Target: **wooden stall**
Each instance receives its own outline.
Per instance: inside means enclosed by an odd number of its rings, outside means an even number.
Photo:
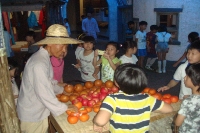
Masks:
[[[64,113],[62,115],[55,117],[51,115],[49,118],[51,123],[58,133],[96,133],[93,129],[93,125],[92,120],[96,113],[92,112],[90,112],[89,115],[90,115],[90,119],[88,121],[84,122],[79,121],[78,123],[74,124],[69,124],[67,120],[67,115],[68,114]],[[174,109],[175,110],[171,113],[165,114],[152,112],[151,114],[150,123],[150,133],[172,133],[171,125],[174,116],[180,108],[181,102],[180,100],[179,102],[171,104]],[[108,123],[103,130],[103,133],[109,133],[109,123]]]

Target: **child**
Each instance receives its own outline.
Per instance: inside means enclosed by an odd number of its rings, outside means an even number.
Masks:
[[[179,95],[179,99],[183,99],[187,97],[192,94],[192,93],[191,89],[185,86],[184,84],[184,80],[183,80],[186,75],[185,73],[185,69],[189,64],[193,64],[200,63],[200,41],[195,41],[195,42],[191,44],[192,45],[188,48],[187,57],[188,61],[187,61],[183,64],[180,65],[177,69],[174,75],[172,80],[167,84],[167,86],[161,87],[157,90],[159,91],[157,92],[169,90],[171,88],[175,86],[179,83],[180,80],[181,82],[180,91]]]
[[[185,99],[184,100],[181,105],[181,107],[178,113],[178,115],[175,122],[176,126],[180,126],[179,129],[179,133],[198,133],[200,129],[200,107],[200,102],[199,104],[200,98],[200,64],[195,64],[188,66],[186,69],[186,75],[184,79],[185,86],[186,86],[192,90],[192,95]]]
[[[166,73],[166,54],[168,51],[168,42],[172,41],[171,40],[171,34],[167,33],[167,29],[166,26],[161,25],[160,27],[159,25],[159,32],[156,33],[157,37],[157,41],[158,43],[156,47],[156,51],[158,56],[158,68],[157,72],[160,73]],[[161,63],[163,67],[161,70]]]
[[[26,34],[26,40],[28,43],[28,53],[32,53],[32,54],[38,51],[39,50],[39,46],[37,45],[31,45],[35,43],[35,32],[33,31],[28,31]]]
[[[15,80],[15,77],[19,76],[19,70],[18,72],[19,69],[17,64],[14,60],[10,59],[8,59],[8,65],[11,79],[12,89],[14,97],[15,103],[16,106],[17,104],[17,102],[19,90]]]
[[[134,22],[133,21],[129,21],[128,24],[128,29],[126,31],[126,41],[133,41],[133,35],[135,34],[133,30],[134,26]]]
[[[177,66],[182,60],[186,58],[188,46],[189,47],[191,44],[192,43],[195,41],[199,40],[199,34],[196,32],[191,32],[188,36],[188,42],[190,43],[187,47],[185,51],[181,57],[179,59],[173,66],[173,67],[177,67]]]
[[[103,82],[107,82],[105,81],[109,80],[113,81],[114,76],[114,72],[117,67],[118,66],[122,63],[121,62],[116,56],[116,54],[117,54],[119,50],[117,49],[119,49],[118,44],[117,42],[111,42],[113,41],[109,42],[108,42],[106,47],[106,51],[105,52],[98,61],[98,50],[99,49],[95,50],[95,53],[93,63],[94,67],[96,67],[101,64],[102,64],[101,71],[101,79]]]
[[[146,32],[143,30],[145,30],[147,26],[147,22],[146,21],[142,21],[140,22],[139,23],[139,29],[136,33],[136,40],[138,51],[137,50],[137,55],[139,59],[138,61],[138,65],[143,68],[143,64],[144,58],[146,55],[147,54],[146,49]]]
[[[128,41],[124,43],[123,46],[125,50],[125,54],[122,56],[120,58],[122,64],[127,63],[136,64],[136,63],[138,60],[136,56],[134,55],[137,51],[137,43],[133,41]]]
[[[151,67],[156,60],[157,58],[157,56],[155,48],[156,41],[156,37],[155,33],[157,32],[158,28],[158,26],[156,25],[151,25],[150,28],[151,31],[147,33],[147,58],[148,56],[145,68],[149,70],[155,70]]]
[[[93,120],[94,124],[94,130],[99,130],[103,129],[98,127],[102,127],[109,122],[110,122],[110,132],[121,133],[134,133],[132,132],[141,133],[148,132],[149,128],[150,116],[151,112],[156,110],[162,113],[169,113],[173,111],[173,110],[172,106],[151,96],[147,94],[143,94],[141,93],[145,88],[147,85],[147,79],[144,73],[141,68],[133,64],[123,64],[119,66],[118,66],[114,74],[115,84],[121,90],[117,93],[108,95],[104,100],[101,106],[100,110],[94,118]]]
[[[95,81],[95,80],[100,78],[99,69],[99,67],[94,67],[92,63],[94,58],[94,53],[93,49],[95,41],[94,37],[90,36],[86,36],[82,39],[84,42],[83,46],[84,50],[81,50],[79,53],[77,58],[78,62],[75,67],[78,68],[80,68],[81,76],[83,81]]]

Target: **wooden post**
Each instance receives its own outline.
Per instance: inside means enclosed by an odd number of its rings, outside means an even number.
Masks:
[[[16,107],[14,101],[13,91],[12,91],[10,74],[9,74],[7,58],[5,50],[5,46],[3,36],[3,29],[1,11],[1,4],[0,6],[0,133],[20,133],[20,130],[19,121],[17,117],[16,111]]]

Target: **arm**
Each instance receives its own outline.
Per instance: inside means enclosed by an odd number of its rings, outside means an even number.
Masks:
[[[103,127],[104,126],[108,123],[111,116],[111,115],[108,111],[104,110],[100,110],[94,118],[93,121],[93,123],[97,126]]]
[[[96,79],[98,79],[97,73],[98,74],[100,70],[98,65],[97,67],[96,65],[95,70],[92,76]]]
[[[156,112],[165,113],[169,113],[173,111],[174,111],[171,105],[164,102],[163,104],[165,105],[161,106],[163,107],[155,111]]]
[[[114,64],[112,60],[107,53],[103,53],[105,54],[103,55],[108,61],[112,69],[115,70],[117,67],[118,66],[120,65],[120,62],[119,62],[115,64]]]
[[[77,64],[73,67],[77,68],[77,69],[81,67],[81,63],[79,59],[77,59]]]
[[[174,65],[173,63],[173,67],[177,67],[177,66],[182,60],[186,58],[187,52],[184,52],[184,53],[178,60]]]
[[[98,54],[98,49],[96,49],[94,53],[94,56],[93,63],[92,63],[95,68],[96,68],[98,64],[99,66],[102,62],[101,57],[97,62]]]
[[[185,118],[186,117],[180,114],[179,113],[175,121],[175,125],[177,126],[181,126],[184,121]]]
[[[157,91],[160,92],[161,91],[162,92],[168,90],[173,87],[177,85],[178,83],[178,81],[172,79],[167,85],[167,86],[160,87]]]

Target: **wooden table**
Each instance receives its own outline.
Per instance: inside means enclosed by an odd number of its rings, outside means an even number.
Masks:
[[[87,122],[83,122],[79,121],[78,123],[74,124],[69,124],[67,121],[67,115],[68,114],[64,113],[62,115],[55,117],[54,118],[51,114],[49,118],[51,123],[57,131],[59,133],[98,133],[93,131],[93,125],[92,120],[96,113],[92,112],[90,114],[89,112],[90,118]],[[150,133],[172,133],[171,126],[172,121],[174,116],[180,108],[180,106],[181,102],[179,102],[171,104],[174,109],[174,112],[166,114],[157,113],[153,112],[151,113],[150,126]],[[105,133],[109,133],[109,124],[106,125],[107,128],[105,129],[104,130]]]

